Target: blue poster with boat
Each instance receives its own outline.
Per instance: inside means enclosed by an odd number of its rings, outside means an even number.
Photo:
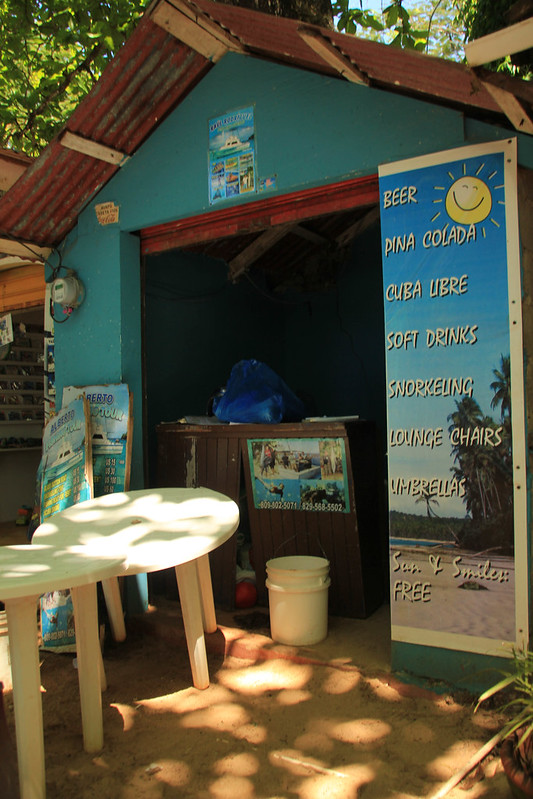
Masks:
[[[502,642],[522,645],[527,628],[527,605],[526,542],[526,491],[516,487],[512,473],[525,468],[525,434],[516,178],[516,139],[439,153],[381,167],[379,174],[386,348],[391,609],[392,640],[502,655]]]
[[[93,498],[91,443],[88,401],[79,393],[46,423],[43,434],[42,455],[38,475],[38,484],[40,488],[40,519],[41,523],[55,514],[75,504]],[[42,649],[58,652],[75,652],[76,646],[73,605],[69,589],[45,593],[40,600]]]
[[[254,114],[254,107],[250,106],[227,113],[209,120],[208,130],[209,140],[209,198],[210,204],[235,197],[256,193],[256,164]]]
[[[82,397],[77,397],[51,418],[44,428],[42,456],[40,467],[40,516],[41,522],[54,514],[71,506],[92,497],[92,470],[88,407],[86,400]]]
[[[130,432],[132,399],[127,384],[112,384],[110,385],[94,385],[77,387],[71,386],[65,387],[63,391],[63,404],[68,403],[71,398],[81,394],[87,398],[90,414],[91,439],[94,497],[128,490],[131,458],[131,436]]]

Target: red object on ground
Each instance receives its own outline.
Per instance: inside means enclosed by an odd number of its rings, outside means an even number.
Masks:
[[[255,584],[247,579],[236,583],[235,596],[235,602],[236,608],[242,609],[252,607],[256,604],[257,598],[257,590]]]

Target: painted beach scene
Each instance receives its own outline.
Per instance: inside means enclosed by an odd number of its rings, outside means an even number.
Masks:
[[[517,641],[515,528],[517,513],[513,471],[518,465],[513,452],[513,414],[521,418],[520,391],[512,395],[513,354],[509,327],[509,276],[514,266],[507,249],[506,163],[502,152],[485,152],[480,145],[479,155],[447,160],[458,151],[440,154],[436,164],[424,158],[406,162],[408,169],[380,173],[386,350],[389,524],[391,613],[394,638],[411,642],[434,643],[474,651],[485,651]]]

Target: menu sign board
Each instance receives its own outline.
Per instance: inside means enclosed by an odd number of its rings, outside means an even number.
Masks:
[[[527,640],[526,481],[513,479],[515,474],[525,475],[525,438],[516,177],[516,139],[453,150],[383,166],[379,173],[384,291],[387,386],[389,508],[392,640],[501,655],[503,643],[523,645]]]
[[[254,506],[261,510],[296,510],[316,512],[333,512],[350,513],[350,507],[347,480],[346,456],[343,438],[321,439],[306,438],[290,439],[276,439],[248,440],[248,452],[254,501]]]

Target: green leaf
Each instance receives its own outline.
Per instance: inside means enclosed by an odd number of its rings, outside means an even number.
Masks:
[[[475,707],[476,711],[480,705],[480,704],[509,686],[514,682],[514,677],[508,676],[481,694],[479,698]]]
[[[387,27],[392,27],[397,24],[398,18],[398,7],[396,4],[390,6],[384,10],[384,14],[386,19],[386,23]]]

